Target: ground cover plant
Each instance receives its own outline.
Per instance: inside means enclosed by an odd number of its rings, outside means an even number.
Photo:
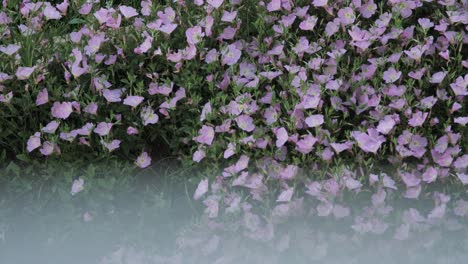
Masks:
[[[200,205],[211,223],[237,219],[256,238],[270,236],[272,215],[294,215],[298,207],[320,216],[340,219],[353,213],[349,201],[364,195],[378,214],[390,209],[384,200],[398,197],[413,201],[427,201],[431,208],[427,218],[444,216],[453,201],[460,217],[466,217],[466,186],[468,182],[467,125],[468,63],[468,2],[464,0],[337,0],[251,0],[101,1],[97,0],[53,1],[3,0],[0,4],[0,166],[17,177],[4,177],[5,186],[27,192],[51,180],[46,169],[42,170],[46,176],[37,178],[22,177],[43,166],[74,166],[78,170],[64,178],[61,187],[49,191],[62,197],[91,195],[86,190],[94,185],[83,166],[99,162],[110,163],[130,175],[157,172],[171,164],[172,175],[185,175],[175,185],[184,187],[182,193]],[[368,221],[361,219],[362,229],[382,228],[374,213],[370,213]],[[411,225],[402,224],[402,233],[410,232]]]

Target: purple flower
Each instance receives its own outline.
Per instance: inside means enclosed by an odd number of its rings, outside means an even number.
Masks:
[[[232,44],[223,49],[222,54],[222,64],[224,65],[228,65],[230,66],[236,64],[239,59],[240,59],[242,52],[233,44]]]
[[[226,159],[230,157],[235,154],[236,148],[236,144],[234,143],[229,143],[227,148],[224,152],[223,154],[223,158]]]
[[[84,190],[84,180],[81,178],[75,180],[74,181],[71,188],[71,195],[75,195],[80,192]]]
[[[417,111],[415,114],[414,112],[411,118],[408,122],[409,125],[413,127],[415,127],[422,126],[428,115],[428,113],[420,112],[422,111]]]
[[[279,195],[276,201],[277,202],[289,202],[291,199],[294,193],[294,187],[291,187],[287,189],[282,191]]]
[[[433,27],[434,26],[434,22],[433,24],[430,19],[426,18],[421,18],[419,19],[418,20],[418,24],[424,29],[428,29]]]
[[[36,106],[39,106],[44,104],[48,102],[49,101],[48,96],[48,92],[46,88],[45,88],[39,92],[36,99]]]
[[[62,17],[59,11],[54,7],[48,3],[47,4],[43,12],[44,16],[49,20],[56,19],[60,19]]]
[[[134,107],[138,106],[144,99],[144,97],[140,96],[127,96],[124,100],[123,104],[128,105]]]
[[[16,74],[15,74],[19,81],[20,80],[25,80],[29,78],[36,68],[36,66],[32,67],[18,67]]]
[[[461,124],[459,125],[465,126],[468,122],[468,116],[464,116],[466,117],[458,117],[454,118],[454,123]]]
[[[394,121],[393,116],[389,115],[388,115],[383,118],[385,119],[380,120],[376,130],[380,133],[385,135],[389,133],[393,128],[396,124],[395,119]]]
[[[140,115],[143,120],[143,125],[146,126],[149,124],[155,124],[159,121],[159,117],[150,106],[146,106],[148,107],[145,107],[141,110]]]
[[[75,131],[78,135],[89,136],[91,133],[94,127],[94,124],[89,122],[90,123],[86,123],[82,128],[75,130]]]
[[[45,141],[42,146],[39,150],[42,155],[47,156],[51,155],[58,147],[56,144],[48,141]]]
[[[41,146],[41,142],[40,137],[41,136],[40,132],[36,132],[34,135],[30,136],[30,137],[27,142],[27,148],[28,152],[32,152],[32,151],[40,146]]]
[[[108,102],[121,102],[121,97],[123,93],[126,90],[123,88],[121,89],[117,89],[109,90],[111,89],[106,89],[103,91],[103,95],[107,101]]]
[[[83,111],[90,114],[94,115],[98,114],[97,113],[98,106],[97,103],[93,103],[95,102],[88,104],[84,109]]]
[[[138,129],[130,126],[130,127],[127,128],[127,134],[130,135],[134,135],[139,133]]]
[[[289,180],[295,178],[298,172],[299,169],[300,168],[294,165],[287,165],[286,167],[281,169],[278,174],[279,178],[283,180]]]
[[[238,12],[236,11],[228,12],[230,11],[224,11],[223,15],[221,19],[221,21],[226,22],[232,22],[236,17]]]
[[[338,12],[338,17],[343,25],[348,25],[353,24],[356,18],[355,14],[353,9],[349,7],[345,7],[347,8],[340,9]]]
[[[462,173],[457,173],[456,175],[463,185],[467,185],[468,183],[468,174]]]
[[[201,180],[198,185],[193,196],[194,199],[197,200],[201,198],[205,193],[207,193],[209,185],[209,183],[208,179],[204,178],[206,179]]]
[[[323,124],[324,122],[324,116],[320,114],[315,114],[317,115],[312,115],[306,118],[305,121],[305,122],[308,126],[309,127],[317,127]]]
[[[281,148],[288,140],[288,135],[287,131],[283,126],[275,131],[275,134],[277,138],[276,142],[276,146],[277,148]]]
[[[196,26],[187,29],[185,35],[186,33],[186,38],[188,43],[192,45],[194,45],[200,42],[204,36],[204,32],[203,34],[202,29],[200,26]]]
[[[315,16],[308,16],[306,19],[299,24],[299,28],[303,30],[313,30],[317,22],[318,18]]]
[[[334,149],[337,154],[341,153],[341,152],[346,150],[351,149],[354,143],[350,141],[346,141],[348,142],[340,143],[332,143],[330,144],[333,149]]]
[[[364,18],[369,18],[373,15],[374,15],[377,9],[377,5],[375,4],[373,0],[370,0],[365,4],[360,7],[359,11]]]
[[[94,130],[94,132],[101,136],[103,136],[108,135],[113,125],[113,123],[100,122],[96,127]]]
[[[304,154],[307,154],[311,152],[315,143],[319,140],[311,135],[307,135],[302,139],[296,142],[296,150]]]
[[[193,160],[194,161],[198,163],[203,159],[206,157],[206,152],[204,150],[200,149],[196,150],[198,151],[195,151],[192,158]]]
[[[447,72],[446,71],[442,71],[440,72],[434,73],[431,78],[430,81],[430,83],[434,83],[436,84],[441,83],[447,74]]]
[[[122,15],[127,19],[138,15],[138,13],[135,8],[123,5],[119,7],[119,9]]]
[[[112,151],[119,148],[120,146],[121,141],[119,140],[112,140],[111,142],[107,142],[103,140],[100,141],[100,142],[103,146],[107,148],[109,152],[113,152]]]
[[[271,0],[267,5],[267,9],[270,13],[271,12],[277,11],[281,9],[281,0]]]
[[[429,183],[433,182],[437,179],[438,173],[437,169],[433,167],[428,167],[424,173],[423,173],[422,177],[423,181]]]
[[[353,130],[352,135],[355,139],[357,141],[358,145],[362,150],[366,152],[377,153],[377,152],[381,145],[383,143],[386,141],[385,137],[381,135],[379,135],[379,132],[375,129],[369,128],[366,133],[358,131],[354,131]]]
[[[46,125],[46,126],[41,129],[42,132],[51,134],[55,133],[55,132],[58,127],[60,123],[56,121],[52,121],[50,122]]]
[[[148,154],[147,152],[142,152],[137,158],[135,162],[136,165],[141,168],[145,168],[149,166],[150,166],[152,158],[151,160],[151,158]]]
[[[402,72],[401,71],[397,71],[392,67],[391,66],[388,70],[383,73],[383,79],[384,79],[386,83],[393,83],[398,80],[401,76]]]
[[[21,47],[22,46],[11,44],[10,44],[5,47],[6,46],[0,46],[0,52],[4,53],[5,54],[10,56],[16,53]]]
[[[252,132],[255,128],[254,121],[252,117],[247,115],[240,115],[240,116],[236,118],[237,125],[243,130],[247,132]]]
[[[201,144],[211,145],[213,141],[215,134],[213,127],[203,125],[201,129],[199,130],[198,134],[200,134],[192,139]]]
[[[208,4],[215,8],[216,9],[218,8],[223,4],[224,0],[206,0]]]
[[[312,2],[312,6],[313,5],[316,7],[323,7],[327,5],[328,0],[313,0]]]
[[[70,102],[62,102],[64,103],[55,102],[52,107],[51,110],[52,116],[56,118],[63,119],[67,119],[73,111],[72,103]]]

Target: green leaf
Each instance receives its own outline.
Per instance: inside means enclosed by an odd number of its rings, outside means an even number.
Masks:
[[[67,23],[71,25],[78,24],[82,24],[86,22],[85,20],[78,18],[73,18],[75,19],[72,19]]]
[[[26,162],[30,161],[30,160],[28,156],[29,155],[23,154],[20,154],[16,155],[16,158],[19,160]]]

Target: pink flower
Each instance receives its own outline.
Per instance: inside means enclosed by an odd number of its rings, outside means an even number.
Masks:
[[[315,114],[317,115],[312,115],[306,118],[305,121],[305,122],[308,126],[309,127],[316,127],[322,125],[324,122],[324,116],[320,114]]]
[[[267,9],[270,13],[271,12],[277,11],[281,9],[281,0],[270,0],[272,1],[267,4]]]
[[[71,102],[62,102],[64,103],[55,102],[52,107],[51,110],[52,116],[56,118],[63,119],[67,119],[73,111],[72,104]]]
[[[232,44],[228,46],[222,51],[222,64],[224,65],[228,65],[230,66],[236,64],[237,62],[240,58],[242,53],[241,50],[237,49],[237,47],[233,44]]]
[[[119,9],[122,15],[127,19],[138,15],[138,13],[135,8],[123,5],[119,7]]]
[[[241,115],[236,118],[237,125],[243,130],[247,132],[252,132],[255,128],[254,121],[252,117],[247,115]]]
[[[386,83],[393,83],[398,80],[401,76],[402,72],[401,71],[397,71],[392,67],[391,66],[388,70],[383,73],[383,79],[384,79]]]
[[[32,67],[18,67],[16,74],[15,74],[19,81],[20,80],[25,80],[29,78],[36,68],[36,66]]]
[[[39,106],[45,104],[49,101],[48,98],[48,92],[46,88],[45,88],[39,92],[36,99],[36,106]]]
[[[383,143],[386,141],[385,137],[381,135],[379,135],[378,131],[375,129],[369,128],[367,133],[362,132],[358,131],[354,131],[353,130],[352,135],[355,139],[357,141],[358,145],[362,150],[366,152],[377,153],[377,152],[381,145]]]
[[[204,32],[203,34],[202,29],[200,26],[196,26],[194,27],[188,28],[186,32],[186,38],[188,43],[192,45],[194,45],[200,42],[204,36]]]
[[[71,195],[74,195],[84,190],[84,180],[81,178],[75,180],[74,181],[71,188]]]
[[[215,132],[213,128],[209,126],[203,125],[201,129],[199,131],[198,136],[193,138],[195,141],[202,144],[211,145],[215,135]]]
[[[198,185],[196,190],[193,196],[194,199],[197,200],[201,198],[205,193],[207,193],[209,185],[208,179],[204,178],[206,179],[201,180]]]
[[[113,125],[113,123],[100,122],[96,127],[94,130],[95,133],[101,136],[103,136],[108,135]]]
[[[124,100],[123,104],[128,105],[134,107],[138,106],[144,99],[144,97],[140,96],[127,96]]]
[[[149,166],[150,166],[152,158],[151,160],[151,158],[148,154],[147,152],[144,152],[140,154],[135,162],[136,165],[141,168],[145,168]]]
[[[32,152],[32,151],[40,146],[41,146],[41,142],[40,137],[41,136],[40,132],[37,132],[29,138],[27,142],[27,148],[28,152]]]

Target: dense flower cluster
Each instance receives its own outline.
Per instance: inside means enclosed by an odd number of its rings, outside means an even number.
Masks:
[[[273,168],[267,176],[281,181],[283,192],[277,201],[289,201],[294,192],[287,182],[295,177],[300,167],[353,162],[367,165],[369,160],[385,160],[395,165],[416,164],[412,172],[402,172],[397,180],[406,184],[408,197],[417,197],[422,185],[454,175],[464,184],[468,184],[466,144],[468,77],[468,1],[437,0],[341,1],[312,0],[297,1],[285,0],[258,1],[226,0],[179,0],[165,6],[146,0],[117,5],[103,5],[98,1],[64,1],[58,4],[24,0],[19,6],[4,0],[0,14],[0,96],[1,142],[18,152],[17,145],[25,144],[27,152],[34,156],[64,155],[82,153],[121,152],[136,159],[135,164],[143,168],[151,165],[151,146],[156,141],[165,141],[176,153],[197,162],[225,160],[233,164],[224,170],[219,180],[229,180],[235,186],[246,186],[258,199],[264,191],[263,174],[248,172],[249,160],[267,159]],[[357,186],[357,180],[351,177],[323,185],[329,194],[339,184]],[[67,33],[60,35],[49,35],[61,23],[67,23]],[[210,206],[216,204],[218,196],[212,195],[204,201]],[[200,198],[208,183],[204,180],[196,197]]]

